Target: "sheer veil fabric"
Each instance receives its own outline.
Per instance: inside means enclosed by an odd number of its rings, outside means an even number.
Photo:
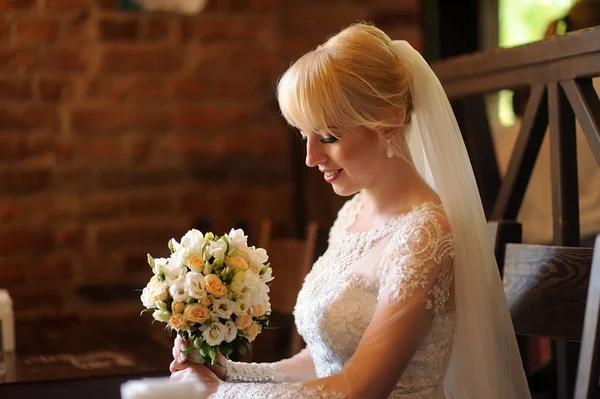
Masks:
[[[444,391],[447,399],[522,399],[531,398],[503,288],[487,227],[486,220],[473,171],[456,119],[446,94],[436,75],[419,53],[407,41],[393,41],[394,52],[410,73],[414,110],[409,128],[409,149],[417,170],[440,197],[452,231],[455,252],[454,267],[455,284],[456,332],[450,363],[444,382]]]

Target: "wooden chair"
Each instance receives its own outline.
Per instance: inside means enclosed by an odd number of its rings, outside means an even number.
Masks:
[[[577,375],[575,394],[575,399],[592,399],[600,397],[600,235],[596,237],[592,267],[588,291],[584,325]]]
[[[591,290],[588,295],[588,287],[600,287],[600,250],[596,257],[592,276],[592,249],[588,248],[511,244],[506,245],[503,265],[504,287],[516,334],[524,336],[534,336],[581,343],[583,335],[585,349],[591,350],[589,355],[583,351],[579,360],[580,380],[586,380],[589,386],[594,384],[592,376],[597,375],[598,355],[598,293]],[[575,370],[569,369],[559,374],[575,380]],[[559,399],[569,397],[568,391],[559,389],[558,395]],[[581,399],[595,396],[586,396],[590,390],[582,387]],[[584,318],[591,331],[584,331]],[[567,387],[573,383],[566,382],[558,385]],[[586,302],[591,304],[586,310]],[[595,298],[596,302],[587,302]],[[597,376],[594,382],[597,386]]]
[[[267,250],[273,271],[274,280],[270,284],[270,295],[272,310],[270,321],[270,328],[262,332],[254,343],[254,350],[253,361],[274,361],[292,356],[300,351],[304,344],[295,327],[293,312],[297,297],[304,280],[317,256],[316,248],[320,230],[318,224],[313,222],[308,225],[305,239],[282,238],[277,240],[271,238],[272,222],[267,220],[262,223],[259,238],[259,245]]]

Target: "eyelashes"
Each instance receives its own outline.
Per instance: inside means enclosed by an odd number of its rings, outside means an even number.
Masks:
[[[323,136],[325,137],[321,137],[319,141],[323,144],[332,144],[339,141],[339,138],[332,136]],[[302,134],[301,138],[303,141],[307,141],[307,136],[303,135]]]

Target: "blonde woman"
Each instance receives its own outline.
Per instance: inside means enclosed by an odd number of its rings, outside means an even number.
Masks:
[[[377,27],[361,23],[348,27],[296,61],[280,79],[277,94],[283,117],[301,132],[307,148],[306,165],[318,168],[337,194],[353,197],[343,206],[330,233],[328,249],[306,278],[295,308],[296,325],[308,346],[298,356],[272,364],[246,364],[227,361],[224,368],[209,368],[187,361],[177,340],[171,369],[173,382],[192,377],[202,380],[208,398],[334,398],[521,399],[530,397],[473,173],[456,121],[440,83],[422,57],[405,41],[393,41]]]

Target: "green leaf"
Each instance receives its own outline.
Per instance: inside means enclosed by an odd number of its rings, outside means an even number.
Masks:
[[[216,356],[216,350],[214,348],[210,348],[209,353],[210,360],[210,364],[213,365],[215,364]]]
[[[149,254],[147,254],[147,261],[149,265],[153,268],[155,267],[155,265],[154,258]]]
[[[188,348],[182,351],[181,352],[181,353],[186,354],[186,355],[190,353],[195,349],[197,348],[194,347],[188,347]]]
[[[145,309],[140,312],[140,316],[145,313],[148,312],[152,312],[156,310],[157,309],[152,308],[149,308]]]

